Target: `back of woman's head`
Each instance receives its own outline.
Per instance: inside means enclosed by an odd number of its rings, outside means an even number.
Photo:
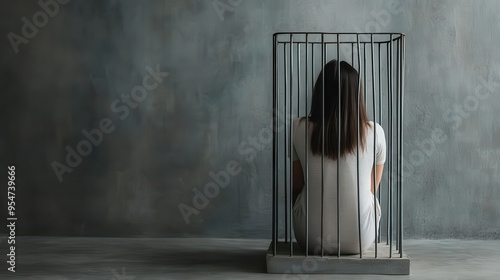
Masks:
[[[340,71],[336,60],[333,60],[326,64],[324,68],[318,77],[315,85],[312,98],[311,109],[309,118],[313,123],[313,130],[311,140],[311,147],[313,154],[322,155],[323,123],[323,108],[324,110],[324,126],[325,130],[324,135],[325,139],[324,152],[325,156],[332,159],[337,159],[337,154],[341,157],[347,154],[356,152],[358,144],[361,150],[365,145],[365,128],[368,123],[368,119],[364,102],[364,96],[362,91],[358,72],[350,65],[343,60],[340,64]],[[338,116],[340,115],[340,150],[338,149],[339,121]],[[339,73],[340,75],[340,105],[339,102]],[[358,119],[359,121],[359,141],[358,138]],[[359,119],[358,116],[358,107],[359,109]]]

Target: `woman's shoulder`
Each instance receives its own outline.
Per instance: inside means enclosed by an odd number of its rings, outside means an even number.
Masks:
[[[383,128],[379,123],[375,123],[372,121],[368,121],[368,129],[372,131],[375,130],[377,134],[381,134],[381,133],[383,134],[384,133],[384,129]]]
[[[306,123],[308,119],[308,125],[310,130],[312,127],[312,125],[311,120],[304,116],[302,117],[298,117],[293,119],[293,127],[294,131],[297,131],[300,135],[300,133],[305,132],[307,126]]]
[[[373,128],[374,124],[375,124],[376,129],[383,129],[381,125],[378,123],[374,123],[374,122],[370,120],[369,122],[368,120],[369,127],[372,128]]]
[[[293,122],[294,126],[297,126],[301,124],[306,122],[307,118],[304,116],[300,117],[298,117],[293,119]]]

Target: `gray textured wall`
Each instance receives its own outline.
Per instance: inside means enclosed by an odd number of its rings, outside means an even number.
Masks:
[[[500,121],[496,113],[500,108],[500,54],[496,48],[500,43],[500,1],[394,1],[346,1],[252,0],[74,1],[62,5],[46,23],[40,18],[38,31],[22,30],[24,16],[33,23],[33,15],[42,9],[35,1],[10,1],[1,3],[2,64],[1,139],[2,168],[15,162],[18,172],[17,206],[19,235],[152,236],[232,236],[269,238],[271,218],[271,150],[266,138],[257,138],[272,118],[271,87],[272,32],[280,31],[387,31],[407,33],[405,155],[407,171],[405,201],[405,236],[412,237],[500,238],[500,179],[498,163],[500,159]],[[52,165],[56,162],[66,165],[67,146],[74,150],[86,138],[81,130],[97,129],[103,120],[112,123],[113,132],[103,133],[103,141],[58,179]],[[229,182],[204,208],[192,214],[187,224],[179,209],[193,207],[194,188],[200,190],[215,180],[209,174],[225,171]],[[126,105],[120,97],[131,92],[156,65],[170,76],[158,80],[158,86],[146,93],[143,101]],[[441,137],[432,137],[441,130]]]

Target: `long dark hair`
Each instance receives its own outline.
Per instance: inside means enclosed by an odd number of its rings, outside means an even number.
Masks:
[[[324,110],[324,120],[325,136],[324,155],[329,158],[337,160],[339,127],[338,123],[339,109],[340,106],[341,126],[342,130],[340,134],[341,143],[339,155],[341,158],[345,155],[351,153],[355,153],[358,143],[361,149],[365,147],[365,128],[369,120],[366,111],[363,92],[359,82],[359,74],[351,65],[344,61],[340,61],[340,97],[341,101],[339,106],[338,77],[338,64],[336,60],[332,60],[326,64],[324,68],[318,77],[314,88],[309,118],[313,124],[313,128],[311,140],[311,149],[313,154],[318,155],[322,155],[323,125],[323,108]],[[359,99],[359,144],[357,139],[358,132],[358,97]],[[323,101],[323,83],[324,85],[324,104]],[[323,70],[324,72],[324,84],[323,81]]]

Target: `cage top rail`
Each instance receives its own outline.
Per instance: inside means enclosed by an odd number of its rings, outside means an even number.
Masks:
[[[357,32],[310,32],[277,32],[272,35],[297,35],[295,34],[300,35],[300,34],[304,35],[309,34],[322,35],[373,35],[401,35],[405,36],[405,33],[397,32],[374,32],[370,33],[364,32],[357,33]]]
[[[278,43],[299,43],[322,44],[320,43],[329,44],[352,44],[361,43],[366,44],[370,43],[379,44],[384,44],[400,40],[405,37],[405,33],[342,33],[320,32],[278,32],[273,35],[274,40]]]

